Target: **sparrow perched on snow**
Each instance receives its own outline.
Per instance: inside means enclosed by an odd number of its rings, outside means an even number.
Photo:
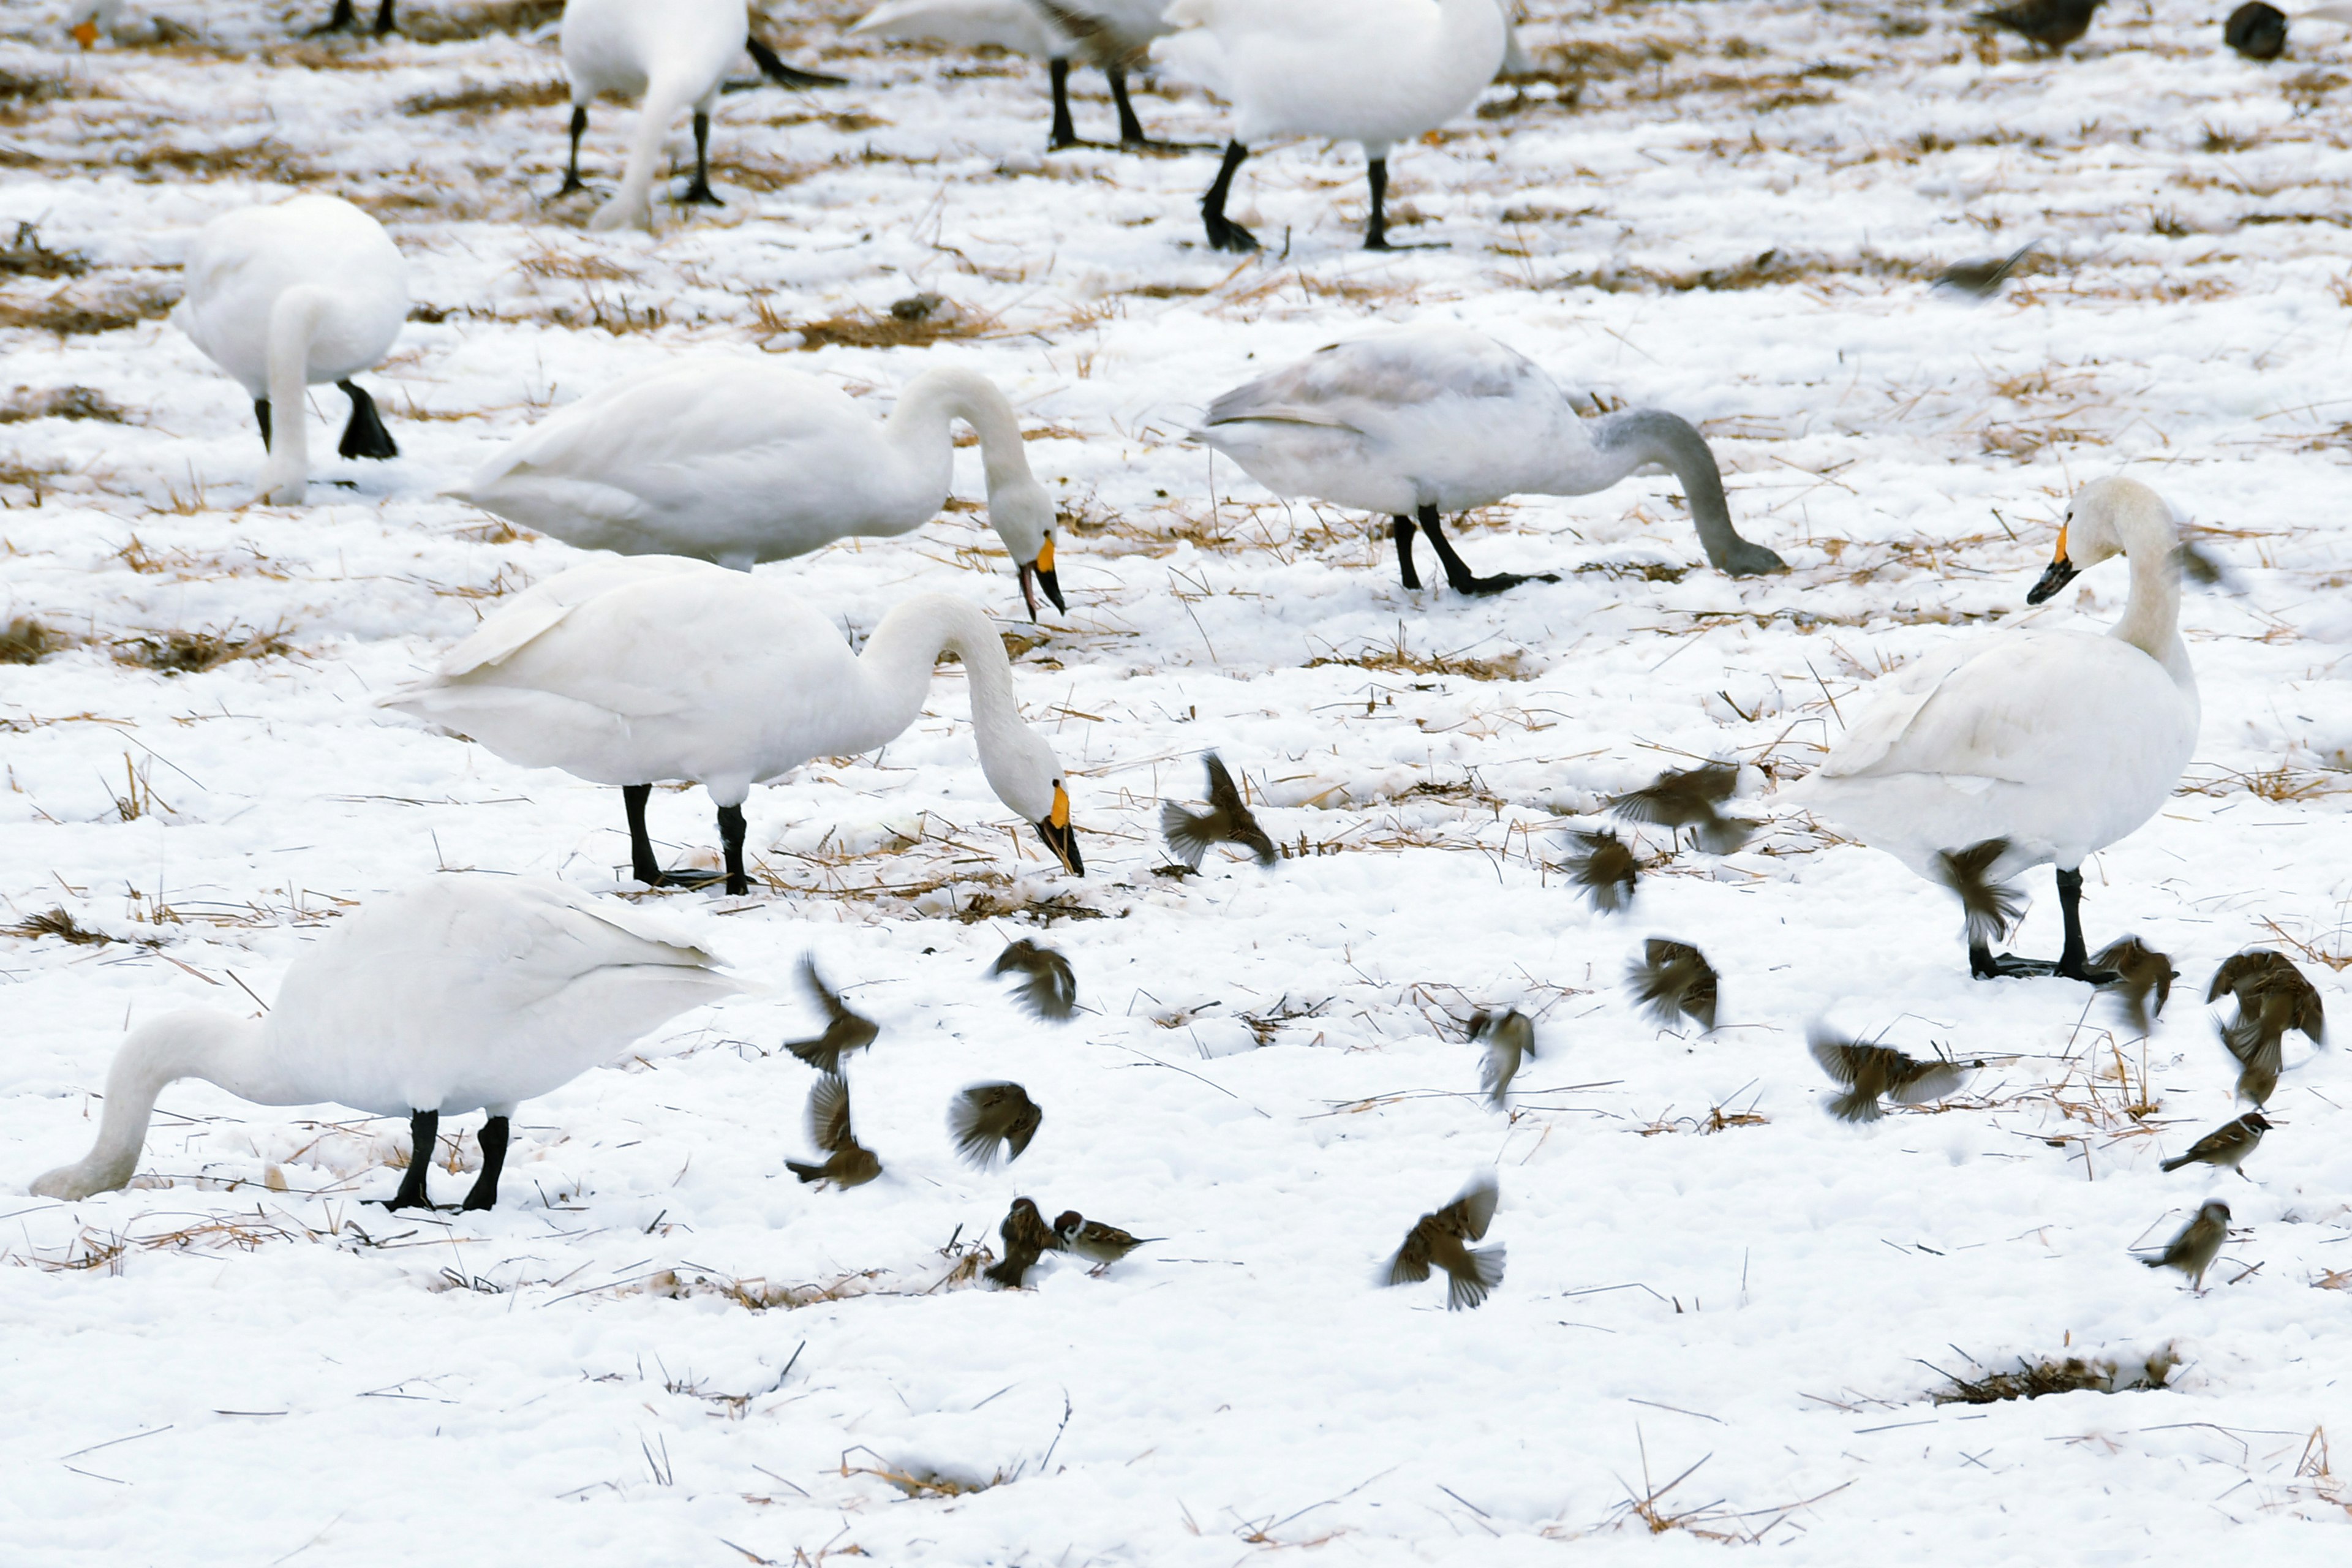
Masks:
[[[2204,1203],[2195,1217],[2175,1236],[2159,1257],[2140,1259],[2150,1268],[2170,1267],[2192,1277],[2195,1289],[2201,1294],[2203,1278],[2226,1239],[2231,1212],[2227,1204],[2216,1200]]]
[[[1613,797],[1608,809],[1624,819],[1674,828],[1693,827],[1701,847],[1710,853],[1725,856],[1741,847],[1761,825],[1754,820],[1725,817],[1717,809],[1737,787],[1738,770],[1735,763],[1714,763],[1685,770],[1662,772],[1650,785]]]
[[[824,1074],[838,1074],[841,1057],[850,1052],[869,1047],[878,1034],[877,1025],[850,1009],[823,980],[811,957],[803,956],[798,971],[801,983],[828,1020],[823,1034],[815,1038],[785,1042],[787,1050]]]
[[[1085,1219],[1077,1211],[1066,1211],[1055,1219],[1053,1226],[1060,1248],[1094,1262],[1097,1273],[1117,1262],[1141,1245],[1164,1238],[1138,1237],[1122,1229]]]
[[[1057,1022],[1067,1021],[1075,1012],[1076,979],[1068,960],[1060,952],[1024,938],[1013,942],[999,955],[988,973],[993,978],[1014,973],[1024,977],[1012,994],[1037,1018]]]
[[[1007,1163],[1022,1155],[1042,1123],[1042,1110],[1017,1082],[992,1081],[967,1086],[950,1104],[949,1122],[961,1156],[978,1170],[992,1169],[1002,1157]]]
[[[849,1091],[845,1078],[829,1072],[820,1077],[809,1098],[807,1116],[811,1140],[829,1155],[821,1165],[786,1161],[787,1168],[805,1184],[829,1181],[845,1189],[872,1181],[881,1173],[882,1164],[875,1154],[857,1142],[852,1131]]]
[[[1989,299],[1997,293],[2022,262],[2037,249],[2040,242],[2033,239],[2007,257],[1960,262],[1945,268],[1934,280],[1937,286],[1980,299]]]
[[[2090,961],[2094,969],[2114,973],[2118,978],[2109,989],[2116,995],[2127,1021],[2139,1036],[2150,1033],[2152,1016],[2160,1015],[2168,999],[2171,982],[2179,977],[2167,955],[2148,949],[2135,936],[2126,936],[2105,948]],[[2147,1005],[2151,993],[2157,998],[2153,1009]]]
[[[1853,1122],[1876,1121],[1884,1115],[1883,1097],[1911,1105],[1944,1099],[1958,1088],[1969,1069],[1983,1068],[1981,1059],[1965,1063],[1941,1058],[1918,1059],[1895,1048],[1845,1039],[1816,1023],[1808,1032],[1809,1046],[1817,1062],[1832,1079],[1848,1089],[1825,1103],[1830,1115]]]
[[[1006,1249],[1003,1259],[982,1272],[987,1279],[1008,1289],[1018,1289],[1023,1283],[1027,1270],[1035,1264],[1045,1251],[1059,1249],[1059,1237],[1047,1226],[1037,1205],[1028,1196],[1016,1197],[998,1231]]]
[[[1669,939],[1654,937],[1646,940],[1643,959],[1628,966],[1627,981],[1637,999],[1661,1026],[1672,1027],[1681,1016],[1687,1016],[1710,1032],[1715,1027],[1718,975],[1696,946]]]
[[[1217,752],[1210,752],[1204,757],[1210,810],[1196,815],[1171,802],[1161,806],[1160,825],[1171,855],[1185,866],[1197,871],[1209,847],[1228,842],[1250,850],[1261,866],[1271,866],[1277,858],[1274,843],[1257,823]]]
[[[2258,1106],[2265,1103],[2275,1086],[2283,1063],[2283,1038],[2289,1029],[2299,1029],[2317,1046],[2325,1040],[2324,1004],[2317,991],[2287,956],[2270,950],[2252,950],[2233,955],[2219,967],[2209,988],[2207,1003],[2217,1002],[2226,991],[2237,1002],[2237,1016],[2220,1030],[2224,1044],[2242,1065],[2237,1092]]]
[[[1481,1082],[1494,1106],[1500,1108],[1506,1104],[1508,1087],[1525,1060],[1536,1057],[1533,1022],[1515,1009],[1497,1015],[1481,1012],[1471,1020],[1468,1036],[1473,1041],[1485,1040],[1486,1053],[1481,1064]]]
[[[1578,848],[1562,860],[1562,868],[1584,889],[1594,910],[1606,913],[1619,912],[1631,905],[1638,872],[1634,855],[1612,829],[1594,831],[1571,830],[1570,835]]]
[[[2260,0],[2251,0],[2236,7],[2225,20],[2224,43],[2244,58],[2261,61],[2274,59],[2284,51],[2287,39],[2287,18],[2279,9]]]
[[[1937,879],[1959,898],[1963,910],[1968,939],[1972,953],[2001,941],[2024,908],[2024,895],[2012,886],[1990,880],[1990,871],[2011,847],[2007,838],[1990,838],[1960,849],[1937,852]]]
[[[1979,26],[2010,30],[2049,51],[2057,51],[2083,37],[2103,0],[2017,0],[2014,4],[1976,14],[1970,20]]]
[[[1421,1216],[1386,1268],[1381,1282],[1389,1287],[1428,1279],[1433,1264],[1449,1275],[1448,1310],[1455,1310],[1477,1307],[1504,1279],[1507,1248],[1502,1245],[1475,1250],[1465,1244],[1484,1238],[1499,1199],[1496,1183],[1492,1172],[1482,1172],[1446,1206]]]
[[[2232,1170],[2243,1176],[2242,1162],[2253,1154],[2271,1125],[2259,1110],[2247,1113],[2199,1139],[2183,1155],[2161,1162],[2160,1169],[2168,1173],[2191,1163],[2202,1163]]]

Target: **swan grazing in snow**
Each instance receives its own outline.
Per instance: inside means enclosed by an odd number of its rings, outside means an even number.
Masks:
[[[332,381],[351,398],[351,415],[338,448],[344,458],[392,458],[399,454],[369,395],[350,377],[381,362],[398,335],[409,308],[404,263],[390,237],[374,219],[340,197],[308,195],[271,205],[237,209],[214,219],[198,233],[185,258],[186,291],[171,318],[199,349],[248,390],[268,453],[256,499],[267,504],[299,504],[305,497],[309,469],[304,388]]]
[[[1051,748],[1020,719],[1003,643],[985,616],[966,601],[931,593],[895,606],[854,656],[830,617],[769,580],[675,556],[593,560],[520,594],[444,656],[432,679],[382,700],[523,766],[555,766],[583,779],[623,786],[635,879],[651,887],[709,879],[663,873],[655,861],[644,816],[652,784],[673,779],[701,783],[717,806],[729,894],[745,894],[743,804],[752,784],[775,779],[814,757],[855,754],[880,747],[917,720],[940,653],[956,651],[968,675],[973,725],[982,772],[996,795],[1034,826],[1067,871],[1083,873],[1062,772]]]
[[[2080,571],[2121,552],[2130,563],[2129,597],[2123,616],[2105,635],[2025,626],[1969,640],[1883,679],[1877,696],[1825,761],[1789,792],[1789,798],[1928,877],[1958,887],[1952,860],[1971,848],[1980,851],[1969,871],[1978,888],[2046,861],[2054,862],[2065,937],[2056,963],[1992,955],[1989,944],[2015,906],[2015,893],[1993,889],[2000,918],[1971,919],[1971,971],[1978,977],[2053,973],[2102,984],[2115,976],[2090,970],[2078,910],[2084,858],[2135,831],[2162,807],[2192,754],[2200,719],[2195,679],[2178,626],[2179,589],[2176,529],[2164,500],[2138,482],[2114,477],[2084,486],[2071,501],[2052,565],[2027,595],[2030,605],[2046,602]]]
[[[1074,58],[1104,70],[1118,115],[1122,146],[1153,147],[1133,109],[1128,89],[1127,73],[1146,62],[1150,43],[1173,30],[1161,17],[1168,0],[887,0],[849,30],[889,39],[928,39],[969,47],[992,46],[1048,61],[1053,98],[1050,151],[1083,145],[1076,134],[1067,96],[1067,77]]]
[[[1502,68],[1510,47],[1510,32],[1497,0],[1173,0],[1165,19],[1180,31],[1152,45],[1151,55],[1181,78],[1198,81],[1234,104],[1234,134],[1201,207],[1211,248],[1245,252],[1258,248],[1255,237],[1223,214],[1234,176],[1254,143],[1288,135],[1360,142],[1368,160],[1371,206],[1364,248],[1388,249],[1384,205],[1389,149],[1435,129],[1469,108]]]
[[[1053,563],[1054,502],[1028,468],[1017,416],[995,384],[973,372],[944,367],[921,374],[903,389],[888,418],[879,422],[834,384],[758,358],[709,355],[669,363],[604,388],[552,414],[482,467],[466,487],[449,492],[507,520],[583,547],[632,554],[681,554],[747,571],[755,563],[803,555],[845,537],[902,535],[937,515],[950,493],[953,465],[950,423],[964,419],[980,436],[991,519],[1016,565],[1032,620],[1040,585],[1057,609],[1066,610]]]
[[[1455,592],[1496,593],[1530,579],[1518,575],[1475,576],[1446,539],[1440,519],[1519,494],[1584,495],[1608,489],[1645,464],[1663,464],[1681,483],[1710,563],[1734,575],[1784,571],[1778,554],[1739,536],[1730,520],[1717,467],[1706,443],[1687,422],[1660,410],[1634,410],[1586,419],[1547,374],[1516,351],[1465,328],[1430,324],[1339,343],[1215,398],[1196,437],[1234,459],[1271,491],[1391,515],[1402,580],[1408,590],[1422,586],[1413,560],[1414,521],[1433,545]]]
[[[124,1186],[135,1171],[151,1112],[162,1089],[178,1079],[199,1077],[247,1100],[268,1105],[338,1104],[412,1122],[412,1155],[392,1207],[430,1206],[425,1188],[441,1116],[485,1110],[481,1169],[463,1209],[494,1206],[515,1107],[607,1062],[669,1018],[741,991],[703,950],[662,934],[641,916],[545,879],[437,877],[367,903],[288,968],[275,1005],[258,1021],[196,1009],[171,1013],[131,1032],[109,1070],[100,1136],[85,1159],[40,1176],[33,1193],[72,1201]]]

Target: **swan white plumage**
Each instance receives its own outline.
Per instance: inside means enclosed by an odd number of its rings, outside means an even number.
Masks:
[[[2062,957],[2054,963],[1992,955],[1989,941],[1971,934],[1971,970],[1978,976],[2055,973],[2093,982],[2078,911],[2083,858],[2133,832],[2160,810],[2193,753],[2201,713],[2194,675],[2177,626],[2180,594],[2175,523],[2164,500],[2137,481],[2111,477],[2085,486],[2072,499],[2052,565],[2027,595],[2029,604],[2043,604],[2080,571],[2121,552],[2130,563],[2129,597],[2121,619],[2105,634],[2024,626],[1968,640],[1883,679],[1872,701],[1819,768],[1787,792],[1792,801],[1933,879],[1948,880],[1940,856],[2005,840],[1984,876],[1989,880],[2053,861],[2065,932]]]
[[[1659,410],[1633,410],[1591,418],[1580,416],[1556,383],[1526,357],[1482,334],[1445,324],[1401,329],[1337,344],[1221,395],[1211,404],[1197,438],[1227,455],[1278,496],[1309,498],[1391,516],[1404,586],[1421,587],[1412,555],[1414,521],[1431,542],[1457,593],[1493,593],[1529,580],[1517,575],[1475,576],[1445,539],[1441,519],[1520,494],[1582,495],[1603,490],[1646,464],[1662,463],[1678,477],[1710,563],[1733,574],[1784,571],[1779,555],[1739,536],[1730,519],[1717,464],[1705,440],[1685,420]]]
[[[109,1068],[100,1132],[87,1157],[36,1179],[33,1193],[72,1201],[123,1186],[134,1173],[152,1109],[164,1086],[200,1077],[244,1099],[266,1105],[333,1104],[411,1121],[413,1152],[393,1207],[429,1205],[425,1184],[441,1116],[486,1110],[480,1174],[462,1207],[481,1210],[494,1205],[515,1107],[607,1062],[672,1017],[743,990],[702,949],[667,934],[642,915],[543,879],[436,877],[364,904],[287,969],[275,1005],[258,1021],[203,1010],[174,1011],[131,1032]]]
[[[747,48],[749,27],[746,0],[568,0],[561,24],[560,48],[572,89],[571,151],[562,195],[581,189],[578,150],[588,121],[588,105],[602,92],[640,99],[638,125],[619,189],[589,219],[593,230],[653,226],[650,195],[668,127],[679,110],[691,105],[697,173],[682,201],[720,205],[708,183],[709,119],[729,67]]]
[[[651,886],[699,880],[660,870],[644,821],[651,784],[673,779],[701,783],[717,806],[730,894],[745,894],[743,804],[752,784],[781,776],[814,757],[855,754],[882,746],[916,721],[941,651],[956,651],[968,676],[975,740],[985,779],[999,798],[1034,826],[1067,871],[1083,873],[1062,771],[1050,746],[1021,720],[1002,640],[977,607],[946,595],[919,595],[888,612],[856,655],[829,617],[770,580],[676,556],[637,556],[591,561],[525,591],[445,655],[431,679],[381,700],[523,766],[552,766],[596,783],[623,786],[635,879]]]
[[[256,498],[265,503],[299,504],[305,498],[309,466],[304,388],[332,381],[351,398],[351,414],[338,449],[346,458],[391,458],[399,454],[369,395],[350,378],[382,361],[397,337],[409,310],[404,261],[388,234],[373,217],[340,197],[307,195],[274,205],[234,210],[212,220],[197,234],[184,259],[185,292],[171,319],[211,360],[248,390],[268,453]]]
[[[809,552],[844,537],[901,535],[934,518],[950,494],[953,466],[950,423],[962,418],[980,435],[991,520],[1014,562],[1033,620],[1040,585],[1058,609],[1066,609],[1053,559],[1054,501],[1028,469],[1017,416],[993,383],[972,372],[942,366],[909,381],[887,420],[879,421],[835,385],[766,360],[740,356],[697,356],[667,363],[605,387],[551,415],[484,465],[456,494],[497,515],[586,549],[689,556],[740,569]]]
[[[1150,43],[1172,30],[1161,16],[1168,0],[887,0],[859,20],[849,31],[890,39],[927,39],[969,47],[993,46],[1048,62],[1053,99],[1050,150],[1083,145],[1076,133],[1067,94],[1067,72],[1074,58],[1104,70],[1118,115],[1123,146],[1152,146],[1131,104],[1127,74],[1146,62]]]
[[[1173,0],[1165,17],[1179,31],[1151,45],[1151,56],[1179,77],[1199,82],[1234,104],[1234,126],[1218,174],[1201,203],[1209,245],[1218,250],[1249,251],[1258,247],[1255,237],[1223,215],[1232,180],[1253,144],[1272,137],[1307,136],[1360,142],[1367,157],[1371,203],[1364,248],[1387,249],[1385,204],[1389,149],[1435,129],[1467,110],[1504,66],[1510,33],[1498,0]]]

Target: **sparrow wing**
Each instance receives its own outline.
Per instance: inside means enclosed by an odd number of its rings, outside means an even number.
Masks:
[[[1430,1239],[1425,1232],[1428,1216],[1423,1216],[1423,1221],[1415,1226],[1385,1268],[1382,1283],[1390,1287],[1423,1281],[1430,1277],[1432,1262]]]
[[[1023,1090],[1014,1085],[1012,1094],[1017,1101],[1005,1133],[1008,1146],[1005,1158],[1008,1163],[1021,1157],[1042,1124],[1042,1109],[1030,1100]]]
[[[1027,976],[1014,993],[1034,1017],[1055,1022],[1066,1021],[1075,1012],[1076,980],[1069,961],[1057,951],[1036,946],[1024,941],[1015,945],[1029,949],[1016,967]],[[1004,972],[1007,960],[1000,958],[997,973]]]
[[[1437,1212],[1434,1217],[1447,1234],[1479,1240],[1485,1237],[1498,1203],[1498,1189],[1496,1178],[1491,1171],[1482,1171],[1475,1176],[1454,1201]]]
[[[822,1076],[811,1092],[807,1109],[810,1135],[816,1146],[830,1152],[839,1152],[856,1145],[851,1128],[849,1090],[845,1078],[833,1072]]]
[[[1808,1046],[1816,1062],[1830,1078],[1842,1084],[1853,1085],[1864,1064],[1882,1048],[1852,1041],[1816,1023],[1808,1032]]]
[[[1203,758],[1207,779],[1207,797],[1213,811],[1233,820],[1246,814],[1246,805],[1239,790],[1218,753],[1211,751]]]
[[[2025,896],[2013,886],[1990,880],[1991,868],[2011,848],[2007,838],[1992,838],[1956,850],[1939,851],[1937,857],[1937,879],[1959,898],[1964,912],[1968,939],[1972,946],[1989,946],[2003,938],[2024,909]]]
[[[1504,1279],[1507,1247],[1499,1244],[1490,1247],[1460,1250],[1459,1259],[1449,1261],[1448,1310],[1461,1310],[1477,1308]]]
[[[1250,849],[1261,866],[1272,865],[1278,857],[1272,841],[1258,824],[1220,756],[1213,752],[1204,756],[1212,821],[1219,826],[1221,837]]]
[[[1598,911],[1612,913],[1621,911],[1630,904],[1639,869],[1631,851],[1612,829],[1595,832],[1575,831],[1571,834],[1578,848],[1564,859],[1563,867],[1586,891],[1588,900]]]
[[[1482,1023],[1474,1026],[1474,1037],[1483,1037],[1486,1041],[1486,1051],[1480,1065],[1481,1086],[1494,1105],[1500,1106],[1506,1102],[1508,1088],[1521,1064],[1521,1052],[1505,1032],[1484,1023],[1482,1015]]]
[[[1888,1092],[1891,1097],[1906,1104],[1926,1103],[1945,1099],[1959,1088],[1969,1069],[1959,1063],[1938,1060],[1922,1061],[1902,1056],[1900,1068],[1890,1076]]]
[[[1198,869],[1208,848],[1223,836],[1213,815],[1196,815],[1170,801],[1161,805],[1160,826],[1172,858],[1193,870]]]
[[[1029,973],[1039,950],[1032,941],[1023,937],[1008,944],[996,958],[988,973],[989,978],[998,978],[1009,973]]]

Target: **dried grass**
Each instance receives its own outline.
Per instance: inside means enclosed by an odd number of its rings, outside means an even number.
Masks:
[[[167,315],[178,299],[176,292],[157,285],[144,284],[98,293],[79,293],[67,288],[37,300],[0,299],[0,330],[28,330],[52,332],[61,337],[96,334],[121,330]]]
[[[114,940],[103,933],[90,931],[80,926],[71,914],[59,908],[53,908],[9,926],[0,928],[0,933],[26,940],[37,941],[46,937],[55,937],[72,945],[104,945]]]
[[[69,639],[37,620],[28,617],[19,617],[10,620],[0,631],[0,664],[32,665],[67,646]]]
[[[235,661],[293,656],[297,651],[287,639],[288,627],[281,626],[240,633],[234,625],[220,630],[174,628],[114,641],[114,659],[120,664],[159,671],[168,676],[206,672]]]
[[[18,423],[47,418],[96,421],[121,424],[128,422],[128,412],[91,387],[73,386],[38,390],[19,387],[12,397],[0,404],[0,424]]]
[[[1347,667],[1382,672],[1404,672],[1422,675],[1459,676],[1480,681],[1518,681],[1530,679],[1538,672],[1528,668],[1525,652],[1517,650],[1489,658],[1468,657],[1465,653],[1418,654],[1408,647],[1402,626],[1390,645],[1370,645],[1352,652],[1317,656],[1304,668]]]
[[[478,118],[508,110],[543,108],[570,101],[570,86],[561,79],[533,81],[488,84],[467,81],[451,91],[422,94],[400,101],[399,112],[412,116],[450,113]]]
[[[535,31],[562,17],[564,0],[487,0],[475,5],[438,5],[429,7],[404,6],[399,17],[399,33],[413,41],[428,44],[470,40],[495,34],[511,35]]]
[[[51,251],[40,241],[36,225],[20,221],[10,247],[0,250],[0,277],[25,277],[47,279],[79,277],[89,269],[89,262],[78,253]]]
[[[997,319],[970,310],[940,295],[925,293],[900,300],[879,315],[863,310],[809,322],[793,322],[776,315],[764,300],[754,301],[755,332],[762,342],[789,334],[799,335],[798,349],[807,352],[835,345],[862,348],[923,347],[940,342],[979,338],[997,330]]]
[[[2137,1390],[2161,1389],[2180,1361],[2169,1343],[2137,1363],[2120,1363],[2111,1357],[2090,1360],[2076,1356],[2021,1358],[2015,1371],[1983,1372],[1979,1377],[1966,1378],[1931,1367],[1949,1380],[1949,1387],[1930,1394],[1933,1404],[1983,1405],[2085,1391],[2111,1394]]]

